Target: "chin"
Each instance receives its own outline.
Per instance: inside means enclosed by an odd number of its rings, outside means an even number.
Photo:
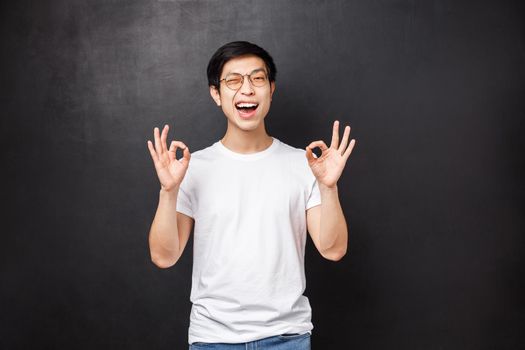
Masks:
[[[252,125],[259,124],[259,123],[261,120],[260,116],[256,115],[253,116],[247,119],[243,118],[237,114],[236,114],[231,118],[230,119],[231,121],[238,125],[245,125],[243,126]]]
[[[259,128],[260,124],[258,121],[253,121],[249,122],[245,122],[235,123],[238,128],[245,131],[250,131],[255,130]]]

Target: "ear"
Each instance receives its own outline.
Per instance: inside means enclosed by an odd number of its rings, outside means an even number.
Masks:
[[[220,93],[218,89],[214,86],[210,86],[210,94],[213,99],[217,105],[218,106],[220,107],[221,106],[221,102]]]
[[[275,90],[275,82],[271,82],[271,97],[272,97]]]

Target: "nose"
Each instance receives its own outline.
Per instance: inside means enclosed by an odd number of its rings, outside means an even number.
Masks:
[[[250,80],[248,76],[244,76],[243,79],[242,86],[241,84],[240,92],[244,95],[252,95],[254,94],[254,90],[251,84]]]

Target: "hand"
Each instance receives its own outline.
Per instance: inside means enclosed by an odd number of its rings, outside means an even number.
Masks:
[[[155,148],[150,140],[147,141],[148,146],[162,189],[168,191],[180,185],[184,177],[188,167],[191,155],[187,146],[182,141],[172,141],[168,151],[166,142],[169,126],[166,124],[162,131],[162,134],[159,138],[159,129],[155,126],[154,131]],[[176,159],[176,151],[177,147],[183,149],[183,157],[179,160]]]
[[[319,184],[325,185],[327,187],[331,188],[336,186],[338,180],[341,175],[347,160],[351,153],[356,142],[353,138],[347,148],[350,131],[350,126],[346,126],[345,128],[341,145],[339,145],[339,122],[335,120],[333,127],[333,134],[330,148],[328,148],[323,140],[313,142],[306,147],[306,155],[310,167]],[[320,147],[322,154],[319,158],[315,158],[312,151],[316,147]]]

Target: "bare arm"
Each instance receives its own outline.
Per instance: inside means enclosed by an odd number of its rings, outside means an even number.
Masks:
[[[155,146],[148,140],[148,145],[161,185],[158,207],[149,232],[149,242],[151,259],[158,267],[165,268],[172,266],[178,261],[187,242],[192,226],[193,222],[192,218],[176,211],[177,198],[180,186],[186,172],[190,158],[190,154],[188,149],[181,141],[172,141],[169,151],[166,146],[166,140],[169,127],[166,124],[160,136],[158,128],[154,128]],[[176,159],[176,147],[184,148],[184,156],[179,160]]]
[[[176,211],[176,205],[178,192],[178,188],[168,192],[161,189],[159,195],[159,201],[156,213],[152,223],[149,235],[149,242],[151,258],[155,265],[161,268],[167,268],[173,266],[179,259],[183,252],[190,235],[193,224],[193,218]]]
[[[338,261],[346,254],[348,242],[348,231],[346,221],[339,200],[337,184],[346,163],[356,142],[354,138],[348,143],[350,128],[349,126],[345,127],[342,141],[339,145],[339,122],[335,121],[333,127],[332,143],[329,148],[322,140],[312,142],[306,149],[306,156],[311,169],[318,182],[321,196],[321,205],[307,210],[307,221],[308,229],[314,243],[322,256],[330,260]],[[312,148],[319,147],[322,151],[322,155],[318,158],[313,155]]]
[[[319,185],[320,189],[322,203],[318,206],[310,208],[307,212],[307,221],[308,231],[316,247],[323,257],[329,260],[338,261],[346,254],[348,242],[348,231],[346,222],[339,200],[337,186],[333,188],[328,188],[323,185]]]

